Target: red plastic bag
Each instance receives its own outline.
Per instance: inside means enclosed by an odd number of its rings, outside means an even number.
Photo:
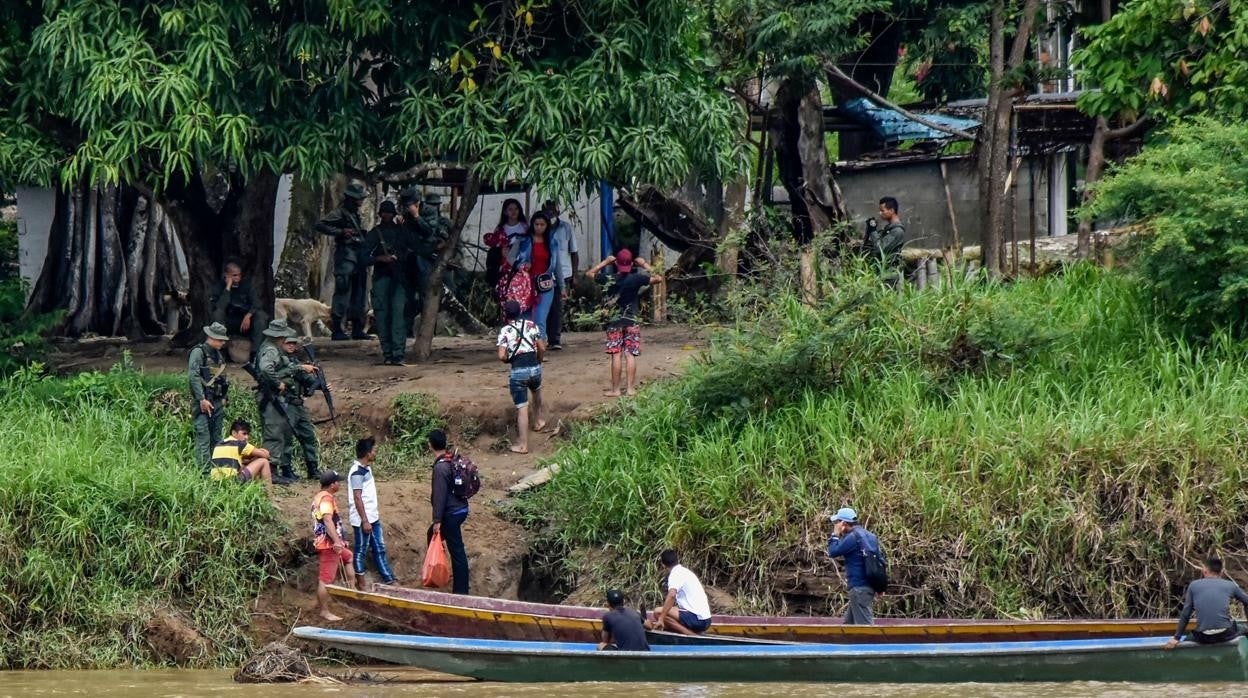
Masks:
[[[422,567],[422,586],[430,588],[439,588],[447,586],[450,581],[451,575],[444,542],[439,532],[434,534],[430,541],[428,549]]]

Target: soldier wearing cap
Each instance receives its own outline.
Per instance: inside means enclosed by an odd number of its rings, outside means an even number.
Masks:
[[[319,449],[314,426],[303,403],[315,383],[316,366],[299,362],[294,356],[300,345],[297,332],[290,328],[284,320],[273,320],[263,334],[268,338],[261,347],[257,360],[258,406],[263,428],[263,447],[268,450],[282,477],[295,479],[292,467],[293,451],[292,437],[298,440],[302,449],[309,479],[317,479],[319,475]]]
[[[383,201],[379,209],[381,223],[368,232],[364,245],[366,264],[373,266],[372,304],[383,360],[386,365],[403,366],[408,328],[404,324],[409,291],[407,266],[411,256],[409,232],[394,221],[398,210],[393,201]]]
[[[342,204],[314,226],[316,231],[335,238],[334,266],[335,288],[331,305],[332,339],[337,340],[368,338],[364,328],[365,312],[365,296],[367,285],[367,265],[363,263],[364,249],[364,233],[359,213],[360,202],[366,197],[365,185],[353,181],[346,189]],[[344,323],[348,319],[352,325],[351,337],[346,334]]]
[[[210,467],[212,448],[221,437],[225,418],[224,411],[228,390],[228,380],[224,373],[225,366],[222,359],[221,350],[228,340],[227,328],[221,323],[215,322],[202,329],[207,339],[190,350],[188,365],[188,378],[192,401],[192,421],[194,436],[195,457],[200,468],[206,475]]]

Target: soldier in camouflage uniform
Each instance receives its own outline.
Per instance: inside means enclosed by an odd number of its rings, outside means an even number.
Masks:
[[[404,314],[404,325],[408,337],[414,336],[414,319],[421,309],[422,303],[423,279],[420,273],[420,267],[416,254],[416,239],[421,234],[418,225],[420,217],[421,198],[419,191],[414,188],[407,188],[400,192],[399,199],[403,226],[408,233],[409,257],[404,264],[404,270],[407,283],[407,293]]]
[[[315,381],[316,366],[301,363],[292,356],[300,347],[298,334],[287,326],[285,320],[274,320],[263,333],[269,339],[263,343],[257,358],[258,406],[263,425],[263,447],[270,452],[283,477],[293,479],[294,475],[292,466],[293,450],[292,437],[298,440],[303,451],[308,477],[314,480],[319,478],[319,448],[314,426],[303,404]]]
[[[224,411],[228,389],[228,380],[225,376],[221,350],[228,340],[227,328],[222,324],[215,322],[203,329],[206,340],[191,350],[188,363],[188,378],[192,401],[192,420],[196,461],[206,475],[210,467],[212,448],[221,437],[225,418]]]
[[[414,293],[420,305],[408,311],[413,319],[423,308],[423,295],[439,255],[445,248],[449,239],[451,223],[445,216],[440,215],[441,195],[436,193],[425,194],[423,205],[419,205],[419,216],[410,221],[414,235],[412,243],[418,286]],[[414,201],[408,210],[414,212],[417,208]],[[429,292],[441,292],[440,288]],[[444,277],[444,281],[450,277]]]
[[[314,229],[318,232],[335,238],[334,266],[335,286],[331,307],[332,340],[368,339],[364,330],[365,308],[365,295],[367,287],[367,267],[361,258],[364,254],[364,233],[359,213],[360,202],[366,197],[365,187],[356,181],[347,187],[342,204],[319,222]],[[344,320],[352,322],[352,332],[349,338],[345,331]]]
[[[382,222],[368,233],[364,245],[366,263],[373,266],[372,305],[384,363],[399,366],[403,365],[408,328],[404,326],[406,305],[409,292],[406,266],[411,258],[410,236],[407,230],[395,222],[397,208],[392,201],[384,201],[378,210]]]

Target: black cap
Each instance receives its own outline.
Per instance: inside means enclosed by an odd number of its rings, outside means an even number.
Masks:
[[[610,606],[615,607],[622,606],[625,602],[624,594],[619,589],[611,589],[607,591],[606,596],[607,601]]]
[[[322,471],[319,479],[320,483],[324,488],[334,483],[344,481],[344,477],[336,471],[332,470],[327,471]]]
[[[379,213],[386,213],[397,214],[397,208],[394,202],[389,200],[381,202],[379,209]]]

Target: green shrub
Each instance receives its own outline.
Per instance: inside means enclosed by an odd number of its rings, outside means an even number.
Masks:
[[[6,375],[46,354],[47,344],[44,334],[59,322],[60,313],[26,315],[25,308],[28,286],[19,276],[18,265],[18,243],[16,225],[12,223],[0,223],[0,376]]]
[[[1139,271],[1163,318],[1188,331],[1204,337],[1225,326],[1241,337],[1248,329],[1248,126],[1201,119],[1173,126],[1162,140],[1114,170],[1097,186],[1095,199],[1080,215],[1142,223],[1156,233],[1140,254]]]
[[[1172,615],[1193,561],[1218,548],[1237,570],[1248,563],[1243,531],[1248,494],[1242,486],[1248,449],[1248,348],[1222,334],[1199,346],[1158,333],[1151,309],[1131,277],[1079,266],[1063,277],[900,294],[882,290],[874,277],[839,278],[832,296],[817,308],[763,288],[738,326],[717,335],[704,355],[679,378],[649,388],[554,455],[563,468],[548,486],[523,498],[520,507],[542,545],[556,545],[581,580],[654,594],[653,558],[664,546],[675,545],[705,578],[755,610],[779,610],[791,601],[822,614],[842,611],[833,563],[826,557],[827,516],[843,504],[857,507],[890,555],[899,594],[881,597],[882,614],[927,617],[1008,616],[1024,612],[1056,617]]]
[[[42,376],[38,365],[22,369],[0,384],[0,422],[6,426],[6,447],[0,455],[0,531],[0,668],[77,668],[148,665],[153,661],[143,635],[152,615],[165,611],[180,616],[205,637],[211,652],[199,663],[235,665],[251,650],[249,607],[264,583],[276,573],[282,523],[260,487],[206,481],[193,466],[188,421],[170,406],[184,403],[184,376],[147,376],[122,366],[105,373],[85,373],[66,380]]]
[[[436,396],[422,392],[398,394],[393,400],[390,421],[391,435],[398,441],[422,445],[426,442],[428,434],[432,429],[446,429],[447,422]]]

